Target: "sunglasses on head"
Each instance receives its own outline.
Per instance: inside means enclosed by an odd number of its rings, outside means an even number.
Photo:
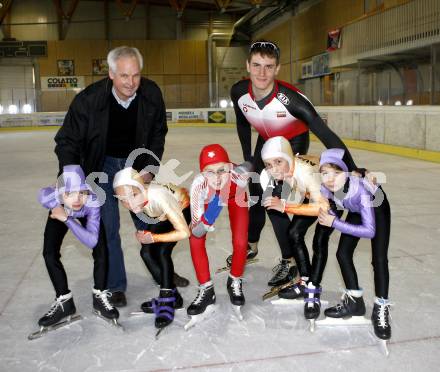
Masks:
[[[279,58],[280,53],[279,48],[274,43],[270,42],[254,42],[250,47],[250,52],[255,51],[253,50],[260,49],[273,50]]]

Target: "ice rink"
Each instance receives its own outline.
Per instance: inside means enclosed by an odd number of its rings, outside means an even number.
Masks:
[[[63,247],[63,259],[78,312],[85,318],[68,327],[50,333],[38,340],[28,341],[26,336],[37,329],[37,321],[47,311],[55,296],[41,255],[44,228],[47,212],[36,202],[38,188],[54,183],[58,167],[53,149],[55,130],[29,132],[0,132],[1,205],[0,294],[0,371],[167,371],[171,370],[236,371],[438,371],[440,364],[440,282],[439,278],[440,262],[439,244],[440,230],[440,164],[430,163],[360,150],[351,150],[357,164],[386,174],[384,188],[388,195],[392,210],[392,230],[389,258],[391,280],[390,291],[393,336],[389,345],[390,355],[385,357],[370,327],[352,328],[318,328],[312,335],[303,316],[303,306],[275,306],[261,298],[280,255],[268,219],[260,243],[259,263],[246,266],[244,290],[247,302],[243,309],[244,320],[240,322],[233,314],[225,288],[227,273],[213,275],[216,268],[223,266],[231,248],[227,213],[223,212],[214,232],[208,236],[208,251],[219,308],[214,316],[185,333],[183,326],[187,320],[186,310],[178,310],[175,321],[155,340],[154,316],[129,317],[130,312],[139,310],[140,303],[158,294],[158,289],[141,261],[132,223],[127,211],[122,210],[122,236],[128,280],[128,306],[121,309],[120,323],[125,327],[125,333],[120,332],[92,314],[92,261],[90,251],[68,234]],[[174,169],[178,176],[198,169],[198,152],[203,145],[214,142],[224,145],[234,161],[241,162],[242,156],[235,128],[171,128],[167,136],[164,163],[171,159],[177,159],[182,163]],[[339,233],[335,232],[331,239],[328,264],[323,279],[323,298],[333,305],[339,298],[343,283],[335,257],[336,246]],[[361,240],[355,257],[360,283],[364,287],[368,318],[370,316],[374,294],[373,289],[370,242]],[[191,285],[181,290],[186,306],[194,299],[197,289],[187,241],[181,241],[173,253],[176,272],[191,279]],[[322,147],[313,141],[309,153],[318,154]],[[189,187],[192,176],[183,183]],[[309,244],[313,228],[307,236]]]

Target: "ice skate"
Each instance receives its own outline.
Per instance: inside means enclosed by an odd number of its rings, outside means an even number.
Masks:
[[[287,282],[289,283],[280,284],[282,285],[275,286],[270,289],[270,291],[266,292],[262,297],[263,301],[278,295],[278,294],[281,290],[293,285],[295,283],[292,281]],[[303,301],[300,302],[303,303]]]
[[[236,278],[229,276],[227,280],[227,289],[230,299],[234,313],[239,320],[243,320],[243,317],[241,313],[241,308],[245,303],[245,299],[242,288],[242,278]]]
[[[278,291],[278,300],[272,300],[271,303],[275,305],[304,305],[304,289],[306,285],[306,281],[302,278],[294,283],[289,281],[289,285]]]
[[[158,330],[156,334],[156,340],[158,337],[165,327],[169,326],[174,320],[175,306],[177,289],[165,289],[161,288],[158,298],[152,300],[152,308],[154,309],[155,319],[155,326]]]
[[[123,327],[118,323],[119,313],[118,311],[109,300],[112,294],[107,290],[102,291],[100,290],[93,289],[93,313],[111,325],[123,331]]]
[[[328,308],[324,311],[326,318],[317,322],[318,326],[366,326],[372,323],[364,317],[365,311],[365,306],[362,295],[364,291],[360,290],[346,290],[341,299],[342,303],[332,307]]]
[[[391,328],[390,321],[391,317],[390,312],[390,304],[389,300],[381,298],[376,298],[372,312],[371,319],[373,326],[375,336],[379,339],[380,346],[384,354],[387,356],[389,355],[388,342],[391,337]]]
[[[39,330],[30,334],[29,334],[28,338],[29,340],[33,340],[39,338],[52,331],[68,326],[73,323],[79,320],[83,319],[81,315],[77,314],[73,314],[75,315],[69,315],[59,322],[49,326],[40,326]]]
[[[210,281],[199,286],[199,290],[197,296],[188,308],[187,313],[191,319],[184,327],[185,331],[189,329],[198,323],[209,317],[211,314],[215,312],[216,308],[215,304],[216,298],[213,285],[211,281]]]
[[[304,298],[305,303],[304,308],[304,315],[306,319],[310,321],[310,331],[313,332],[315,331],[315,320],[319,317],[320,313],[321,304],[320,299],[320,295],[323,289],[319,286],[315,286],[312,282],[309,282],[307,286],[304,289],[304,293],[305,297]]]
[[[268,286],[277,286],[282,285],[293,280],[297,274],[297,267],[291,264],[292,259],[281,259],[279,264],[276,265],[272,270],[274,273],[273,277],[268,281]]]
[[[76,315],[76,308],[74,304],[73,298],[70,292],[68,294],[59,296],[55,300],[52,304],[49,311],[41,318],[39,319],[38,324],[41,328],[37,331],[32,333],[28,336],[29,341],[40,337],[49,332],[60,328],[66,326],[75,321],[82,319],[81,315]]]

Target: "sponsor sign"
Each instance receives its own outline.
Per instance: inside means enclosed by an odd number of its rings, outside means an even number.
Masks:
[[[179,111],[177,114],[177,123],[206,123],[207,121],[207,112],[199,111]]]
[[[226,112],[224,111],[208,111],[208,123],[226,123]]]
[[[83,89],[85,86],[84,76],[51,76],[47,77],[41,77],[41,90],[47,90],[51,91],[60,90],[72,90]]]

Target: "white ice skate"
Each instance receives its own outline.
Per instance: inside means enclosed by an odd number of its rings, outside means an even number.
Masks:
[[[39,338],[43,336],[49,332],[56,330],[63,327],[66,327],[77,321],[82,319],[82,316],[78,314],[73,314],[75,315],[70,315],[68,316],[64,319],[57,323],[50,326],[44,327],[46,326],[41,326],[39,330],[30,334],[29,333],[28,340],[33,340]]]
[[[185,332],[191,328],[202,321],[211,316],[217,309],[217,305],[212,304],[206,307],[205,311],[199,314],[190,316],[190,321],[184,325]]]

